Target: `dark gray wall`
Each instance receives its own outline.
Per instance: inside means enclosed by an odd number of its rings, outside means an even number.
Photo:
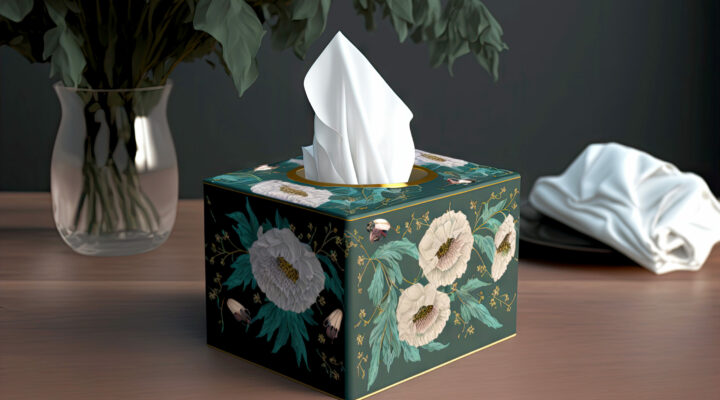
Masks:
[[[181,65],[173,75],[175,85],[168,111],[180,161],[181,197],[199,197],[203,177],[300,155],[300,147],[312,141],[312,112],[303,93],[302,80],[309,66],[336,31],[340,28],[364,53],[416,115],[411,125],[417,148],[522,172],[525,192],[539,175],[559,173],[589,142],[617,141],[642,149],[703,176],[720,195],[720,143],[718,109],[718,7],[715,1],[579,1],[489,0],[485,1],[503,26],[510,49],[501,59],[501,79],[497,84],[469,57],[458,62],[451,78],[445,69],[430,69],[425,45],[400,44],[387,21],[382,21],[375,32],[365,32],[362,19],[354,15],[350,0],[334,1],[327,30],[311,49],[305,62],[297,59],[289,52],[278,53],[265,45],[258,56],[262,76],[244,96],[238,99],[229,78],[220,69],[212,70],[203,62]],[[31,65],[6,47],[0,50],[0,190],[49,190],[49,163],[54,134],[59,120],[59,106],[51,87],[48,65]]]

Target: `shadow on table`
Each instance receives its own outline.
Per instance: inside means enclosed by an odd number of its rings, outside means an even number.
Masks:
[[[520,256],[522,260],[534,260],[556,264],[565,264],[595,266],[639,266],[634,261],[618,252],[597,252],[599,253],[552,248],[528,242],[521,239],[520,250]]]

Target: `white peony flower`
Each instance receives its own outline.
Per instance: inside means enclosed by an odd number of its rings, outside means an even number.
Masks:
[[[450,300],[448,295],[438,291],[431,284],[424,286],[418,283],[404,290],[399,298],[396,313],[398,328],[399,338],[411,345],[417,347],[430,343],[438,337],[443,330],[450,315]]]
[[[431,153],[416,149],[415,156],[415,163],[419,165],[430,164],[436,164],[448,167],[460,167],[465,165],[469,162],[462,160],[453,158],[439,155]]]
[[[508,265],[515,255],[516,247],[516,233],[513,215],[508,215],[498,229],[494,239],[494,243],[496,251],[491,269],[491,273],[492,279],[496,282],[501,278],[506,271]]]
[[[330,191],[326,190],[279,180],[268,180],[257,183],[251,187],[251,191],[257,194],[264,195],[269,197],[286,201],[293,203],[315,208],[327,202],[332,194]]]
[[[462,212],[450,211],[433,220],[418,246],[419,254],[419,264],[429,282],[439,286],[449,285],[462,275],[465,271],[470,258],[473,245],[473,238],[471,229],[466,217]]]
[[[253,243],[249,250],[252,272],[260,289],[265,293],[268,299],[281,309],[298,313],[302,312],[314,304],[325,283],[325,276],[319,261],[308,245],[300,242],[293,232],[288,229],[271,229],[264,233],[261,226],[258,231],[258,240]]]

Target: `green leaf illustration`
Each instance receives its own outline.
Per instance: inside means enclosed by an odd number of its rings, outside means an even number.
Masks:
[[[195,29],[205,31],[218,41],[222,47],[222,57],[230,72],[236,88],[240,96],[256,79],[258,75],[256,56],[260,46],[264,31],[256,13],[246,1],[228,0],[199,0],[196,5],[193,23]]]
[[[259,224],[257,218],[250,207],[249,200],[246,200],[246,208],[249,218],[245,216],[242,212],[237,211],[226,215],[238,223],[239,224],[233,226],[233,228],[237,234],[243,247],[248,251],[252,245],[257,239],[257,233],[260,225]],[[266,222],[263,226],[264,229],[268,228],[270,222]]]
[[[374,326],[370,333],[371,355],[370,364],[368,372],[368,391],[376,379],[382,354],[382,360],[386,367],[388,373],[393,362],[400,354],[402,345],[399,339],[395,313],[397,306],[397,295],[395,290],[390,290],[386,299],[382,302],[381,307],[382,311],[373,321]]]
[[[504,207],[508,199],[503,199],[495,204],[494,206],[488,208],[488,203],[485,203],[481,216],[481,220],[484,222],[488,221],[488,219],[493,217],[501,211]]]
[[[290,311],[282,310],[272,303],[265,303],[259,310],[251,322],[262,321],[262,327],[257,337],[260,338],[264,336],[269,343],[275,335],[275,341],[273,346],[272,353],[276,353],[287,344],[288,338],[295,353],[297,365],[300,366],[301,362],[305,362],[305,367],[309,370],[307,359],[306,342],[310,339],[307,330],[307,326],[313,326],[318,324],[313,320],[313,310],[310,308],[302,313],[297,313]]]
[[[492,283],[481,281],[476,278],[470,278],[464,285],[460,287],[460,290],[466,291],[470,291],[486,286],[490,285]]]
[[[373,304],[377,306],[380,302],[382,298],[384,290],[384,283],[385,285],[384,275],[381,268],[379,267],[375,269],[371,283],[368,288],[368,293],[369,297]]]
[[[421,346],[424,350],[426,350],[430,352],[442,350],[448,347],[449,343],[445,344],[433,341],[425,345]]]
[[[492,264],[494,260],[495,252],[496,251],[493,238],[489,236],[479,235],[481,234],[474,234],[473,236],[477,245],[480,250],[487,258],[488,264]]]
[[[406,341],[401,341],[402,348],[403,352],[403,357],[406,362],[417,362],[421,360],[418,348],[410,345]]]
[[[244,291],[249,285],[252,289],[256,289],[256,283],[250,262],[250,258],[248,254],[241,254],[231,265],[233,272],[223,284],[229,288],[227,289],[233,289],[241,286]]]
[[[479,320],[488,327],[497,329],[503,326],[496,318],[492,316],[487,308],[476,300],[469,292],[458,290],[457,293],[462,302],[460,306],[460,312],[461,316],[465,321],[469,321],[471,318],[475,318]]]
[[[403,278],[399,262],[405,254],[417,260],[418,258],[418,251],[417,246],[406,238],[403,239],[389,242],[381,246],[373,253],[372,258],[380,261],[387,269],[388,278],[397,283],[401,283]]]
[[[318,259],[324,263],[327,269],[330,273],[325,272],[325,288],[334,294],[341,304],[345,303],[344,302],[344,289],[340,278],[333,263],[327,256],[323,255],[317,255]]]

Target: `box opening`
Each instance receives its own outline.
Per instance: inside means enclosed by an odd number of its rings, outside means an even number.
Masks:
[[[437,173],[425,167],[414,165],[408,182],[401,183],[379,184],[369,184],[365,185],[355,184],[345,184],[322,182],[306,179],[305,174],[304,167],[300,166],[291,170],[287,173],[287,177],[293,181],[323,187],[372,187],[395,188],[400,188],[419,185],[432,181],[438,177]]]

